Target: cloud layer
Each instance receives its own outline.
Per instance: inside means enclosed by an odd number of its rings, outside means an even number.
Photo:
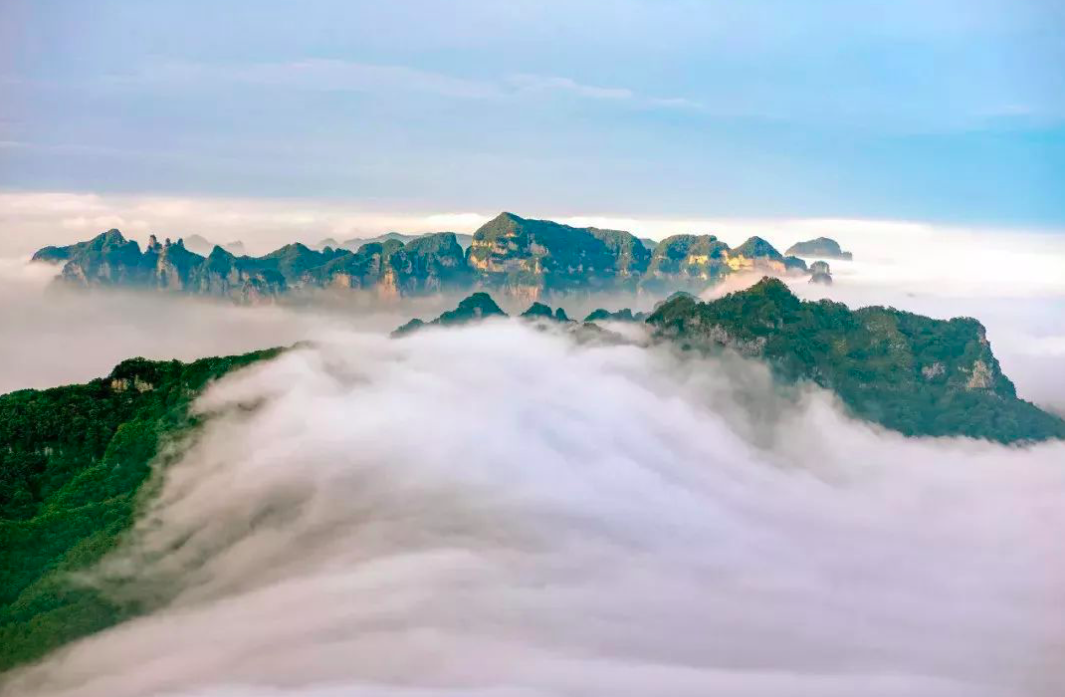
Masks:
[[[906,440],[844,419],[825,393],[807,393],[797,405],[775,394],[764,370],[747,363],[680,360],[669,351],[583,344],[507,321],[461,330],[427,331],[401,341],[349,332],[219,382],[198,404],[212,419],[199,440],[166,475],[164,489],[127,551],[99,572],[98,581],[127,580],[122,592],[173,599],[163,610],[86,640],[10,685],[8,694],[57,696],[192,695],[695,695],[1050,696],[1065,688],[1058,650],[1064,641],[1065,575],[1058,532],[1065,523],[1065,448],[1059,443],[1023,450],[962,441]]]

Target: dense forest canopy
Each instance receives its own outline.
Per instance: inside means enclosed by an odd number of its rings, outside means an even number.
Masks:
[[[38,657],[68,641],[98,631],[140,611],[92,587],[75,583],[69,573],[91,566],[117,545],[122,533],[130,527],[140,503],[140,494],[162,443],[193,431],[198,419],[188,412],[192,400],[209,382],[233,370],[278,354],[275,348],[234,357],[208,358],[189,363],[132,359],[119,364],[108,377],[83,384],[43,390],[24,390],[0,396],[0,671]]]

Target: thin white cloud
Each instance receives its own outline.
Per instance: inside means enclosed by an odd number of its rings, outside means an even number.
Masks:
[[[523,74],[509,76],[506,80],[521,92],[540,93],[558,91],[592,99],[629,100],[636,98],[635,94],[631,89],[616,87],[607,87],[583,84],[573,79],[566,77]]]
[[[586,84],[568,77],[527,74],[514,74],[505,80],[522,94],[541,95],[551,93],[561,93],[593,100],[606,100],[624,102],[644,108],[657,109],[668,109],[707,110],[704,104],[690,99],[678,97],[655,97],[642,94],[628,88]]]
[[[631,103],[645,108],[703,108],[699,103],[683,98],[646,96],[626,87],[593,85],[565,76],[519,73],[496,79],[471,78],[399,65],[388,65],[342,60],[312,58],[287,62],[221,66],[195,63],[171,63],[148,67],[133,75],[110,76],[107,81],[112,84],[186,84],[199,85],[226,82],[282,88],[342,92],[397,93],[407,92],[461,99],[509,99],[532,95],[563,94],[589,100],[606,100]]]
[[[212,65],[196,63],[171,63],[148,67],[133,75],[110,76],[109,81],[118,84],[157,83],[186,83],[198,85],[222,82],[326,91],[376,92],[383,91],[428,93],[461,98],[487,98],[498,96],[498,90],[492,83],[396,65],[386,65],[327,59],[305,59],[299,61],[237,65]]]

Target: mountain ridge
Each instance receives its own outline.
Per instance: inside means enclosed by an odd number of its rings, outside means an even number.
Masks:
[[[624,309],[614,312],[598,309],[584,319],[584,326],[598,322],[641,322],[650,328],[653,340],[675,344],[682,350],[709,353],[732,351],[768,364],[779,381],[785,384],[811,383],[834,393],[854,416],[909,436],[964,436],[1006,443],[1020,443],[1065,437],[1065,420],[1018,397],[1013,383],[1003,373],[979,320],[963,317],[940,320],[887,307],[871,306],[852,310],[844,304],[827,300],[803,302],[779,279],[766,277],[751,287],[705,303],[682,291],[657,305],[649,315]],[[415,318],[392,333],[398,338],[424,327],[465,324],[492,316],[506,317],[487,293],[478,291],[430,323]],[[554,314],[548,306],[535,302],[521,317],[525,319],[566,318],[562,307]]]
[[[735,249],[711,235],[674,235],[648,248],[643,240],[626,231],[575,227],[547,220],[527,219],[506,211],[480,226],[465,249],[455,232],[433,233],[411,237],[392,232],[373,240],[360,240],[356,250],[338,246],[291,243],[260,257],[234,254],[217,245],[205,256],[190,249],[182,240],[161,242],[153,235],[144,250],[115,228],[84,242],[62,247],[43,247],[31,260],[62,265],[61,280],[68,285],[80,287],[122,287],[226,298],[241,303],[265,302],[313,289],[370,291],[383,299],[483,289],[530,302],[569,293],[667,293],[677,290],[699,291],[733,273],[754,271],[782,274],[806,274],[806,264],[800,259],[783,255],[761,237],[751,237]]]

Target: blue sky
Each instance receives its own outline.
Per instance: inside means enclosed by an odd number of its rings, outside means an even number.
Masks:
[[[344,200],[380,210],[515,210],[527,213],[711,216],[843,216],[1056,227],[1065,222],[1065,3],[1055,0],[714,1],[676,0],[471,0],[151,2],[0,0],[0,187],[7,190]]]

